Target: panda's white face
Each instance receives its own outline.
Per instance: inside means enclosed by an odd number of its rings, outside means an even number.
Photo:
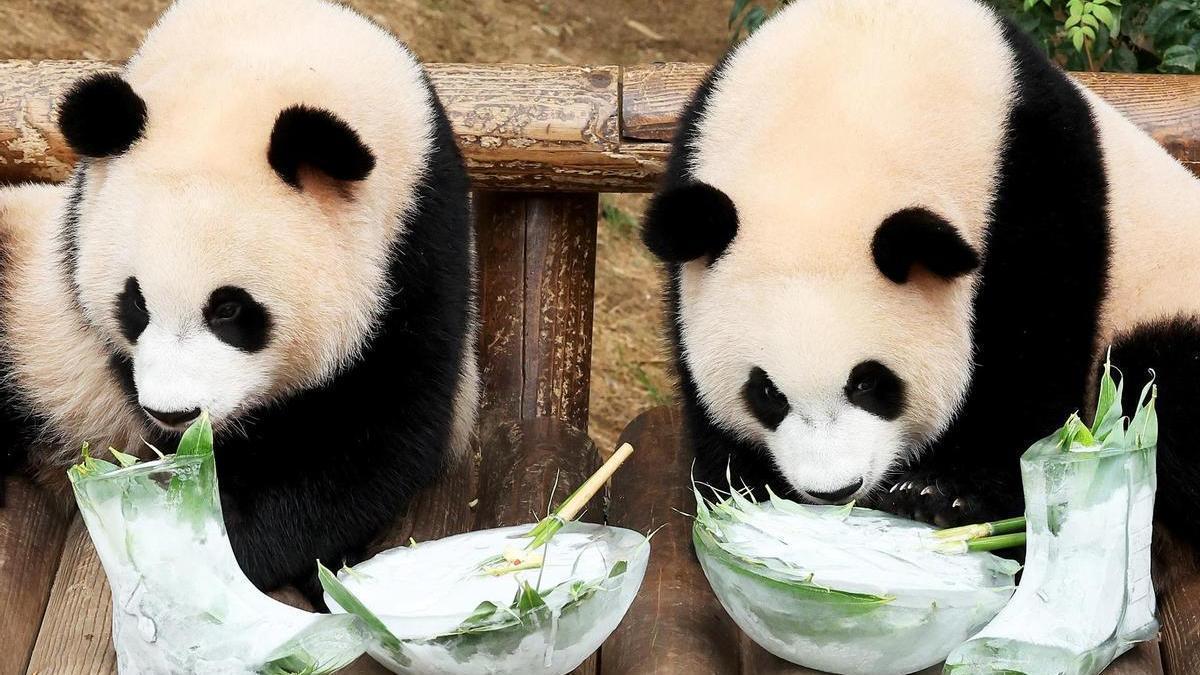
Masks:
[[[953,286],[925,274],[899,287],[876,273],[794,274],[776,276],[769,266],[744,266],[736,243],[716,264],[688,263],[681,270],[681,334],[685,357],[702,403],[718,426],[767,449],[771,459],[792,487],[813,501],[841,503],[866,497],[897,467],[947,426],[964,395],[970,376],[970,353],[969,308],[969,285]]]
[[[320,200],[293,190],[267,172],[261,179],[248,174],[232,181],[216,175],[200,177],[143,172],[135,148],[126,159],[89,169],[78,225],[75,280],[86,316],[130,362],[138,402],[150,419],[166,429],[179,430],[206,409],[220,426],[288,391],[320,381],[354,353],[369,329],[378,288],[371,283],[378,266],[365,267],[351,242],[341,241],[345,225],[328,215]]]

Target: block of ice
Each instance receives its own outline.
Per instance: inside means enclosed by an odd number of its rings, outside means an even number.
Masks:
[[[503,528],[464,534],[387,551],[334,577],[328,574],[322,577],[331,610],[358,612],[377,636],[367,651],[395,673],[462,675],[501,673],[566,674],[580,665],[616,628],[640,587],[649,557],[649,542],[645,536],[626,529],[571,522],[558,532],[544,549],[543,567],[499,575],[481,574],[478,563],[507,548],[523,549],[531,526]]]
[[[333,673],[363,653],[366,631],[357,617],[314,614],[285,605],[259,592],[241,572],[227,538],[220,507],[211,438],[206,416],[203,429],[194,427],[181,443],[179,454],[143,464],[118,453],[126,467],[89,457],[69,472],[78,505],[111,586],[113,603],[113,640],[121,675],[155,674],[276,675]]]
[[[904,675],[940,662],[956,646],[994,617],[1012,594],[1016,563],[985,553],[946,555],[933,551],[932,527],[863,508],[801,505],[772,495],[770,501],[755,503],[735,491],[727,501],[710,505],[697,493],[698,511],[693,533],[700,564],[721,603],[740,628],[766,650],[797,665],[847,675]]]
[[[1155,599],[1150,577],[1150,548],[1156,476],[1155,467],[1157,428],[1152,391],[1148,384],[1132,423],[1121,417],[1121,388],[1114,386],[1106,368],[1096,422],[1088,429],[1074,416],[1063,429],[1032,446],[1021,459],[1028,529],[1026,568],[1017,593],[996,619],[948,658],[945,672],[958,675],[1004,672],[1026,675],[1093,675],[1102,671],[1112,660],[1136,643],[1156,635]]]

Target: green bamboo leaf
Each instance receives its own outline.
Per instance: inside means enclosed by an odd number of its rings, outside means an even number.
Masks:
[[[124,453],[110,446],[109,451],[118,462],[123,469],[138,463],[140,460],[135,456]]]
[[[206,411],[201,413],[200,417],[188,427],[181,438],[176,452],[178,456],[211,455],[213,451],[213,431],[210,417]]]
[[[319,561],[317,562],[318,579],[324,591],[333,599],[335,603],[348,612],[357,616],[371,630],[377,635],[383,645],[390,650],[398,653],[402,651],[400,642],[385,624],[340,582],[334,574]]]

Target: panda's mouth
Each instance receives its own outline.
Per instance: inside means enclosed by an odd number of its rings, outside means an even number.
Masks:
[[[828,491],[817,491],[809,489],[801,490],[805,497],[817,503],[828,504],[844,504],[850,501],[861,492],[865,481],[861,476],[858,479],[840,488]]]
[[[200,417],[201,411],[200,407],[184,410],[164,411],[142,406],[143,411],[152,421],[165,430],[179,432],[184,431],[193,422]]]

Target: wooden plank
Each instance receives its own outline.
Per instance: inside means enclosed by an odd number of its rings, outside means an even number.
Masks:
[[[655,184],[641,157],[621,152],[618,115],[620,72],[617,66],[559,66],[432,64],[427,68],[455,129],[474,183],[479,188],[514,190],[574,190],[581,191],[642,190]],[[76,159],[63,140],[54,121],[56,100],[74,80],[87,74],[114,68],[110,63],[86,61],[0,61],[0,182],[64,180]]]
[[[1138,645],[1120,657],[1104,671],[1104,675],[1163,675],[1164,670],[1161,658],[1159,639],[1155,639]]]
[[[643,585],[626,617],[602,647],[601,672],[605,675],[638,675],[656,673],[685,673],[689,675],[732,675],[739,672],[739,631],[713,595],[691,549],[691,519],[681,513],[694,513],[694,501],[688,485],[692,453],[682,446],[679,431],[680,420],[677,408],[662,407],[646,412],[633,421],[620,438],[636,450],[612,481],[608,523],[646,533],[659,529],[652,542],[652,553]]]
[[[46,607],[60,560],[70,515],[63,501],[21,477],[11,477],[4,481],[5,505],[0,511],[0,606],[3,616],[0,625],[0,673],[21,673],[26,670]]]
[[[29,675],[65,675],[79,673],[94,675],[112,675],[116,673],[116,659],[111,640],[112,607],[109,589],[101,564],[81,519],[77,515],[70,523],[61,562],[28,670]]]
[[[1195,551],[1176,539],[1160,525],[1154,529],[1155,542],[1154,574],[1161,624],[1162,667],[1166,675],[1193,675],[1200,672],[1200,562]]]

